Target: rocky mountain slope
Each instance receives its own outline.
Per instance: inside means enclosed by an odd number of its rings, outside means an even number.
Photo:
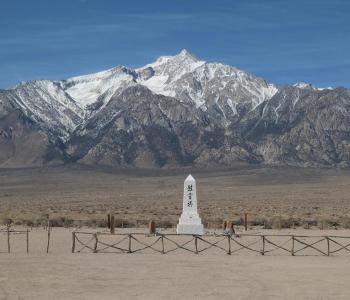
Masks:
[[[21,83],[12,89],[0,91],[0,166],[16,166],[71,162],[129,167],[173,167],[189,165],[203,166],[214,165],[231,165],[238,162],[261,163],[279,165],[284,164],[302,166],[348,166],[350,161],[349,133],[350,91],[343,88],[317,89],[311,85],[302,83],[279,87],[249,73],[227,65],[202,61],[185,50],[174,56],[164,56],[138,70],[120,66],[106,71],[59,81],[36,81]]]
[[[8,91],[0,91],[0,166],[4,167],[21,166],[19,167],[32,166],[40,166],[46,163],[50,163],[61,162],[63,157],[59,145],[52,142],[47,131],[41,128],[33,119],[29,117],[18,107],[16,103],[12,103],[8,98],[10,98]]]

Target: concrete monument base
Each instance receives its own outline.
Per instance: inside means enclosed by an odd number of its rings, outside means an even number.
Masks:
[[[177,234],[188,234],[203,235],[204,233],[204,228],[203,224],[178,224],[177,227]]]

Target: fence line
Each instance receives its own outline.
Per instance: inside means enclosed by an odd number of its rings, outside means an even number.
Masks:
[[[0,234],[6,234],[7,236],[7,253],[11,253],[11,235],[15,235],[20,234],[26,235],[26,252],[29,253],[29,232],[31,232],[27,229],[28,230],[12,230],[9,228],[5,229],[0,229]]]
[[[169,233],[165,234],[161,233],[152,234],[138,233],[117,233],[113,234],[105,232],[92,232],[74,231],[72,234],[72,253],[88,252],[99,253],[147,253],[147,251],[163,254],[181,251],[185,251],[195,254],[199,254],[207,252],[211,250],[216,251],[230,255],[243,252],[265,255],[276,254],[286,254],[294,256],[301,255],[316,255],[329,256],[343,254],[349,254],[350,250],[350,237],[346,236],[291,235],[283,234],[247,234],[233,235],[217,234],[195,235],[179,235],[175,233]],[[0,233],[5,235],[7,250],[5,253],[11,253],[11,236],[16,235],[25,235],[26,247],[26,252],[29,253],[29,230],[13,230],[9,229],[0,229]],[[48,231],[48,235],[47,252],[50,242],[50,234]]]
[[[252,234],[230,235],[219,234],[203,235],[185,235],[156,233],[155,235],[147,235],[143,233],[119,233],[113,234],[101,232],[86,232],[76,231],[72,233],[72,253],[79,253],[85,250],[95,253],[132,253],[143,252],[147,250],[158,253],[165,254],[180,250],[196,254],[202,253],[210,249],[214,249],[229,255],[245,250],[254,253],[258,253],[262,255],[269,254],[278,251],[282,253],[287,253],[293,256],[300,255],[317,255],[330,256],[341,251],[350,252],[350,237],[340,236],[325,236],[285,235],[281,234],[273,235]],[[108,238],[113,241],[106,241],[102,238]],[[273,241],[277,238],[281,239],[278,241]],[[82,239],[88,237],[87,241]]]

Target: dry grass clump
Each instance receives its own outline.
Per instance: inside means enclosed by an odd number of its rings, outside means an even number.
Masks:
[[[350,217],[346,216],[341,218],[340,217],[340,221],[341,227],[348,229],[350,229]]]
[[[159,228],[163,228],[165,229],[174,227],[176,224],[170,221],[164,220],[160,220],[162,221],[154,222],[156,223],[156,227]]]
[[[342,227],[347,228],[343,226],[344,224],[337,219],[331,219],[325,218],[327,219],[322,219],[317,221],[317,227],[320,229],[336,229],[340,227]]]
[[[250,228],[259,227],[266,229],[288,229],[301,227],[305,229],[317,228],[322,229],[329,229],[346,228],[350,229],[350,217],[343,217],[339,219],[320,218],[318,219],[307,219],[287,217],[276,216],[271,218],[263,217],[257,217],[248,219],[248,225]],[[71,217],[63,216],[59,217],[50,217],[50,225],[53,227],[72,227],[79,228],[83,227],[102,228],[107,228],[107,219],[102,216],[94,217],[92,216],[88,219],[75,219]],[[0,220],[0,224],[5,225],[12,225],[32,227],[46,227],[48,223],[47,216],[39,216],[41,217],[27,218],[4,218]],[[150,220],[142,219],[131,220],[119,218],[115,218],[115,228],[147,228]],[[163,219],[154,219],[157,228],[162,228],[164,229],[177,227],[177,219]],[[209,221],[203,218],[203,223],[206,228],[215,229],[221,228],[224,221],[222,218],[214,218]],[[234,226],[244,226],[244,219],[241,217],[229,219],[228,221],[233,221]]]

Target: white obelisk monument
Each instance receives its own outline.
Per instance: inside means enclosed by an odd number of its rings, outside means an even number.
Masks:
[[[200,218],[197,211],[197,202],[196,185],[196,181],[190,174],[184,182],[183,206],[183,210],[177,226],[177,234],[191,234],[202,235],[204,232],[204,228]]]

